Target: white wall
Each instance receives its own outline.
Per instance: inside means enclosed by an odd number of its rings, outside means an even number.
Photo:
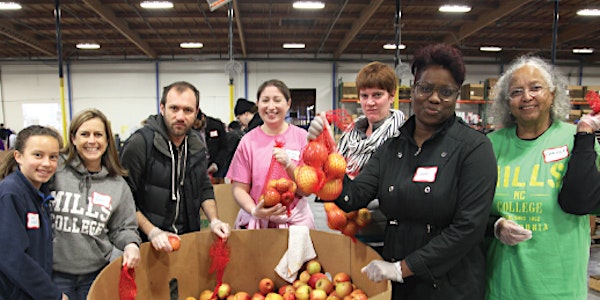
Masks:
[[[103,111],[111,119],[113,132],[121,134],[124,139],[149,115],[158,113],[158,103],[163,86],[179,80],[189,81],[199,89],[201,96],[200,107],[208,115],[219,118],[226,123],[232,120],[231,113],[235,100],[239,97],[245,97],[255,102],[257,88],[263,81],[271,79],[281,79],[291,88],[315,88],[317,92],[317,112],[331,109],[334,105],[334,91],[338,81],[354,81],[357,72],[367,61],[353,62],[278,61],[249,61],[245,63],[247,69],[234,78],[234,96],[230,98],[229,75],[224,72],[227,61],[190,61],[136,62],[94,62],[76,61],[64,67],[66,109],[72,108],[72,113],[66,112],[67,124],[71,115],[85,108],[94,107]],[[0,122],[17,131],[24,127],[22,104],[41,103],[61,103],[57,65],[53,63],[16,63],[0,63]],[[569,77],[569,84],[577,85],[582,72],[582,85],[600,85],[600,67],[582,67],[572,64],[561,68]],[[485,78],[498,77],[503,69],[502,65],[484,62],[476,64],[468,64],[466,83],[481,83]]]

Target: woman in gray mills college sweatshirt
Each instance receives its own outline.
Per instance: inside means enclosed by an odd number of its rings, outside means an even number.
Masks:
[[[101,270],[108,264],[113,247],[124,250],[122,264],[130,268],[136,267],[140,261],[139,245],[141,241],[137,231],[137,223],[134,200],[129,187],[123,177],[127,172],[119,163],[116,146],[108,120],[101,111],[90,109],[81,112],[74,117],[70,125],[68,141],[61,157],[60,163],[51,186],[52,192],[55,198],[52,202],[52,210],[54,237],[53,281],[68,295],[70,300],[77,299],[86,299],[91,284]]]

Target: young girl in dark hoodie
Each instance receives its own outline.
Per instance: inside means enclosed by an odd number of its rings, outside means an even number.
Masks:
[[[50,128],[34,125],[22,130],[17,136],[15,148],[6,155],[0,166],[0,225],[0,252],[3,256],[0,262],[0,299],[22,300],[29,299],[69,299],[53,283],[51,279],[53,250],[52,245],[52,230],[48,204],[52,197],[46,184],[56,171],[62,139],[58,133]]]

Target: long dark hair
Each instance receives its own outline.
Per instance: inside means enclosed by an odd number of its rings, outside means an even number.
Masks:
[[[14,149],[9,151],[3,159],[0,165],[0,179],[3,179],[15,170],[17,166],[17,162],[14,157],[15,150],[24,154],[25,146],[30,137],[37,136],[49,136],[55,138],[58,142],[60,147],[62,147],[62,139],[59,133],[55,130],[51,128],[37,125],[31,125],[21,130],[18,134],[15,142]]]

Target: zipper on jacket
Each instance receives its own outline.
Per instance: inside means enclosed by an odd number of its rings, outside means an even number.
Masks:
[[[176,205],[175,216],[173,220],[173,222],[171,226],[174,231],[175,234],[178,234],[178,231],[175,225],[179,215],[180,198],[181,200],[180,193],[180,185],[176,184],[176,189],[177,187],[176,194]],[[178,156],[176,169],[177,173],[177,178],[178,180],[181,175],[181,165],[182,151],[177,150],[177,158]]]

